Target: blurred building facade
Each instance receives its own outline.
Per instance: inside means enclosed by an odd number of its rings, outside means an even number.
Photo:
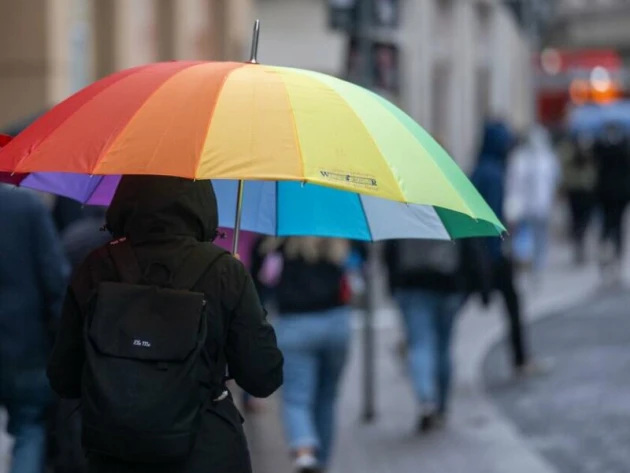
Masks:
[[[329,0],[0,0],[0,104],[0,128],[13,121],[41,111],[94,80],[120,69],[157,60],[182,59],[240,59],[247,58],[253,15],[263,20],[259,57],[262,62],[308,68],[339,76],[346,75],[347,38],[331,29],[327,20]],[[399,93],[393,99],[439,139],[456,159],[466,168],[472,164],[481,123],[487,115],[502,116],[520,128],[528,123],[531,112],[529,50],[512,16],[499,0],[398,0],[399,24],[393,34],[397,49]]]
[[[252,0],[0,0],[0,76],[0,127],[45,109],[94,80],[121,69],[158,60],[183,59],[242,59],[246,56],[251,30]]]
[[[572,48],[607,49],[613,49],[620,53],[626,61],[630,58],[630,9],[630,3],[626,0],[554,0],[554,27],[551,31],[548,40],[548,44],[561,47],[571,46]]]
[[[520,130],[530,122],[533,107],[531,76],[530,50],[511,12],[499,0],[398,0],[398,4],[400,21],[390,40],[399,46],[400,94],[395,101],[435,136],[466,170],[474,162],[480,126],[486,116],[501,116]],[[259,56],[262,62],[308,68],[335,75],[345,76],[347,46],[347,36],[330,28],[328,14],[330,4],[347,4],[353,1],[309,0],[257,0],[255,15],[261,19],[263,26]]]

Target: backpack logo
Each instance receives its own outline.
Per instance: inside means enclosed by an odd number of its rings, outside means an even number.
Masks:
[[[133,340],[133,346],[138,346],[146,348],[150,348],[151,346],[151,342],[142,340],[137,339]]]

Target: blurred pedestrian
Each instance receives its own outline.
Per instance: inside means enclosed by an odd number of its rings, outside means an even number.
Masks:
[[[571,237],[574,247],[574,259],[577,265],[583,264],[586,260],[585,236],[592,216],[595,200],[595,189],[597,174],[593,157],[593,140],[590,134],[581,133],[567,141],[560,148],[560,155],[563,166],[563,190],[566,194],[568,200],[571,217]]]
[[[73,271],[76,271],[80,265],[91,252],[97,248],[102,246],[111,240],[111,235],[105,228],[105,221],[106,209],[101,207],[92,207],[85,211],[82,216],[75,220],[65,227],[62,233],[62,241],[64,250]]]
[[[76,222],[92,215],[94,209],[85,206],[81,203],[75,200],[61,196],[56,196],[54,199],[54,203],[52,211],[54,221],[59,233],[63,233],[69,226]]]
[[[559,164],[551,143],[548,131],[540,125],[535,125],[522,142],[513,152],[508,162],[506,182],[505,218],[509,226],[514,229],[514,241],[518,242],[524,235],[531,235],[531,246],[521,253],[515,251],[514,257],[531,265],[532,273],[537,280],[546,264],[550,222],[561,175]],[[531,254],[526,250],[531,249]]]
[[[484,302],[488,301],[490,285],[490,273],[478,240],[469,240],[456,243],[448,241],[410,240],[387,241],[385,248],[385,259],[388,267],[390,288],[403,316],[410,376],[420,408],[420,413],[417,427],[419,432],[425,432],[444,423],[447,415],[452,375],[451,344],[454,322],[468,294],[475,288],[480,288]]]
[[[45,467],[47,443],[47,414],[53,398],[45,373],[46,362],[53,343],[54,331],[57,324],[69,271],[62,250],[50,213],[40,198],[27,190],[11,188],[0,183],[0,220],[3,224],[0,234],[0,387],[0,405],[7,409],[9,418],[8,431],[15,439],[12,456],[11,473],[42,473]]]
[[[255,282],[256,288],[263,305],[273,304],[274,298],[274,289],[278,282],[282,267],[281,255],[272,252],[278,247],[277,238],[266,236],[258,236],[251,249],[250,260],[250,270]]]
[[[83,473],[87,471],[87,463],[81,443],[81,430],[80,407],[78,400],[59,399],[55,413],[53,431],[55,454],[53,460],[55,473]],[[62,233],[62,245],[73,272],[77,271],[80,265],[91,252],[107,243],[111,240],[111,235],[103,228],[105,223],[105,208],[99,207],[85,207],[78,218],[69,220]]]
[[[88,455],[89,471],[119,473],[252,472],[251,462],[240,415],[226,386],[226,371],[242,388],[259,397],[270,396],[282,383],[283,356],[277,348],[274,330],[267,322],[249,274],[241,262],[210,242],[217,236],[218,208],[210,181],[151,176],[123,176],[107,214],[107,227],[115,240],[91,253],[75,274],[66,296],[59,332],[48,367],[48,377],[53,388],[62,398],[82,400],[82,439]]]
[[[267,256],[280,255],[282,262],[282,268],[274,291],[278,314],[276,326],[279,345],[285,357],[285,381],[282,393],[282,417],[291,452],[294,457],[296,471],[302,473],[324,471],[329,464],[335,428],[335,409],[341,375],[346,362],[350,341],[350,312],[349,305],[351,296],[344,268],[350,255],[351,245],[345,240],[308,237],[295,237],[271,242],[265,247]]]
[[[593,153],[597,169],[596,195],[603,214],[603,226],[600,256],[600,262],[603,270],[610,270],[613,280],[620,279],[621,261],[623,254],[625,233],[623,218],[630,199],[630,142],[627,132],[620,123],[610,122],[605,125],[603,132],[597,139],[593,149]]]
[[[505,304],[507,318],[509,327],[513,366],[517,374],[525,374],[537,371],[537,365],[530,360],[523,324],[520,297],[515,282],[514,265],[510,246],[504,245],[501,238],[484,238],[484,250],[492,269],[493,289],[500,293]],[[508,157],[513,148],[515,142],[514,137],[507,125],[500,121],[495,120],[486,122],[484,128],[478,162],[472,176],[473,183],[499,219],[504,220],[505,187]]]

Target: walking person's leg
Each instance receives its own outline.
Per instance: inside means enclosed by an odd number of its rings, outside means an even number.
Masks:
[[[42,473],[45,469],[47,441],[46,417],[52,396],[44,370],[23,370],[19,373],[15,373],[6,406],[9,415],[8,432],[15,439],[12,455],[12,462],[10,473]]]
[[[575,231],[576,257],[576,261],[580,263],[584,262],[586,257],[585,240],[586,233],[588,229],[592,214],[593,208],[593,198],[590,192],[585,191],[577,193],[575,197],[576,214]]]
[[[320,442],[314,420],[314,409],[318,382],[319,364],[318,355],[312,339],[311,320],[307,315],[289,316],[280,316],[276,326],[278,344],[284,355],[284,382],[282,392],[282,418],[288,443],[297,465],[304,468],[308,472],[307,468],[316,466],[316,453],[320,446]]]
[[[444,296],[440,309],[435,318],[437,338],[438,355],[438,411],[443,421],[448,413],[448,404],[450,395],[453,372],[452,353],[451,354],[453,329],[457,314],[462,306],[463,296],[450,294]]]
[[[570,226],[571,224],[571,238],[576,248],[579,246],[580,238],[581,218],[580,195],[579,191],[570,191],[568,194],[568,201],[571,219]]]
[[[611,238],[614,249],[610,263],[612,282],[617,283],[621,281],[621,272],[625,241],[624,236],[625,232],[624,225],[624,218],[627,205],[626,201],[620,200],[614,206],[611,210],[612,215],[611,216],[612,221],[611,224]]]
[[[617,212],[614,203],[607,201],[601,203],[602,216],[603,218],[600,245],[600,265],[604,268],[608,267],[614,258],[614,247],[615,231],[617,219]]]
[[[622,258],[624,246],[624,217],[627,204],[626,202],[620,201],[615,207],[613,212],[612,233],[612,237],[615,247],[615,253],[618,262]]]
[[[505,312],[508,319],[513,362],[514,368],[518,371],[523,370],[529,361],[526,346],[525,338],[522,323],[520,298],[517,292],[515,285],[512,264],[506,257],[498,263],[497,272],[497,288],[501,294],[505,305]]]
[[[547,261],[547,255],[549,232],[549,219],[546,217],[535,218],[532,224],[534,235],[534,252],[533,265],[534,273],[540,276],[541,272],[543,271]]]
[[[435,327],[433,321],[433,315],[436,309],[436,299],[430,292],[416,289],[399,291],[396,295],[403,317],[409,345],[408,352],[411,381],[421,409],[420,423],[419,428],[424,431],[429,428],[437,407],[437,383],[436,340]]]
[[[605,283],[614,283],[618,281],[621,267],[620,262],[623,246],[622,236],[623,216],[624,206],[621,202],[612,199],[608,199],[602,202],[603,223],[602,228],[600,254],[600,265]]]
[[[326,345],[320,348],[320,357],[318,383],[315,410],[315,419],[316,427],[320,441],[320,446],[317,457],[322,470],[328,466],[334,442],[335,420],[335,408],[338,396],[340,380],[346,363],[350,344],[351,333],[350,324],[350,314],[348,308],[333,310],[328,317],[328,335],[325,340]]]

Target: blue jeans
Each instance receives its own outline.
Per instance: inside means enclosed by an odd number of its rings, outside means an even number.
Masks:
[[[435,406],[441,413],[446,413],[452,375],[451,350],[452,329],[456,315],[463,302],[463,296],[459,294],[437,292],[418,289],[404,289],[396,291],[395,297],[403,316],[407,339],[411,379],[416,396],[421,404]]]
[[[279,316],[276,325],[276,331],[279,345],[284,355],[284,376],[282,413],[284,426],[290,447],[294,450],[301,448],[316,448],[318,460],[322,466],[326,465],[330,457],[335,423],[335,408],[339,382],[347,357],[350,341],[350,311],[346,307],[327,311],[304,314],[283,314]]]
[[[516,234],[515,243],[522,242],[522,246],[515,248],[518,259],[524,262],[531,262],[533,270],[538,273],[543,270],[546,264],[549,235],[549,220],[546,218],[531,218],[524,221],[518,226]]]
[[[8,411],[9,421],[7,429],[8,433],[14,437],[15,441],[12,454],[12,464],[10,473],[43,473],[45,465],[47,432],[46,431],[46,414],[52,400],[52,395],[44,369],[29,369],[19,370],[12,368],[8,369],[0,367],[0,402]]]

